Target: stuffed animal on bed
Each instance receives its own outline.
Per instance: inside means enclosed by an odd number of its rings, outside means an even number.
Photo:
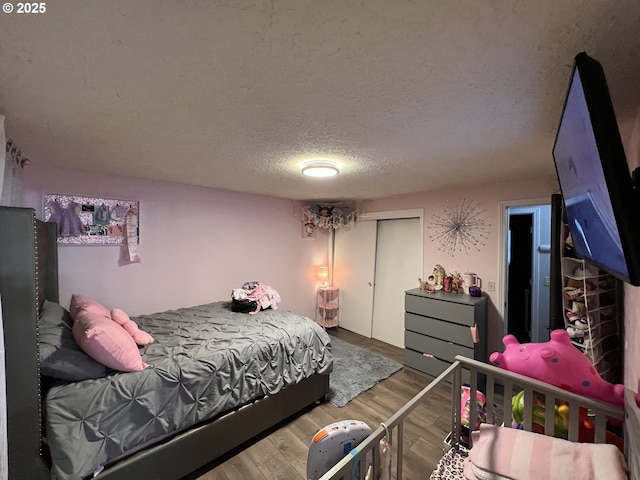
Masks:
[[[490,362],[499,367],[528,377],[540,380],[566,390],[615,405],[624,409],[624,385],[618,384],[612,384],[602,379],[597,372],[595,367],[584,354],[579,351],[571,342],[568,333],[564,330],[552,330],[549,342],[520,344],[514,335],[508,335],[503,338],[505,349],[504,353],[493,352],[490,357]]]
[[[152,336],[148,333],[140,329],[136,323],[130,319],[129,315],[121,309],[116,308],[110,311],[112,320],[124,328],[131,336],[137,345],[143,346],[151,343],[154,341]]]

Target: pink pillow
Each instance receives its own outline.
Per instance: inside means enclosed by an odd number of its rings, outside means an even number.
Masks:
[[[74,338],[83,351],[100,363],[112,369],[124,372],[130,372],[142,370],[148,366],[142,359],[137,346],[132,337],[121,327],[111,320],[108,310],[106,315],[102,315],[83,309],[78,312],[74,320],[73,331]]]
[[[131,335],[136,344],[144,346],[154,341],[152,336],[148,333],[139,329],[137,323],[131,320],[127,313],[120,309],[116,308],[110,311],[110,318],[118,324]]]
[[[110,313],[108,309],[99,303],[92,299],[86,296],[78,294],[73,294],[72,297],[69,311],[72,319],[75,319],[76,315],[82,310],[99,315],[110,317]]]

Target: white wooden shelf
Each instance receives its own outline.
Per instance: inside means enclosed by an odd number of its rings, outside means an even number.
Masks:
[[[337,327],[339,324],[339,288],[335,287],[320,287],[317,292],[317,300],[316,321],[325,328]]]

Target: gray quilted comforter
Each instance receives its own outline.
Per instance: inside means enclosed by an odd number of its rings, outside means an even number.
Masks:
[[[212,417],[266,395],[273,394],[316,373],[329,374],[334,363],[329,345],[330,338],[322,328],[308,318],[279,310],[264,310],[255,315],[230,312],[226,301],[134,318],[142,329],[152,334],[155,342],[142,349],[143,359],[151,366],[143,371],[130,373],[113,373],[107,377],[54,387],[47,393],[46,404],[47,437],[53,462],[52,479],[77,479],[90,475],[99,467]]]

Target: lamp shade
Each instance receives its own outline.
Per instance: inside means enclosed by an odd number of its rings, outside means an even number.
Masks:
[[[318,272],[318,277],[320,281],[321,281],[323,286],[327,286],[328,274],[328,267],[326,266],[320,266]]]

